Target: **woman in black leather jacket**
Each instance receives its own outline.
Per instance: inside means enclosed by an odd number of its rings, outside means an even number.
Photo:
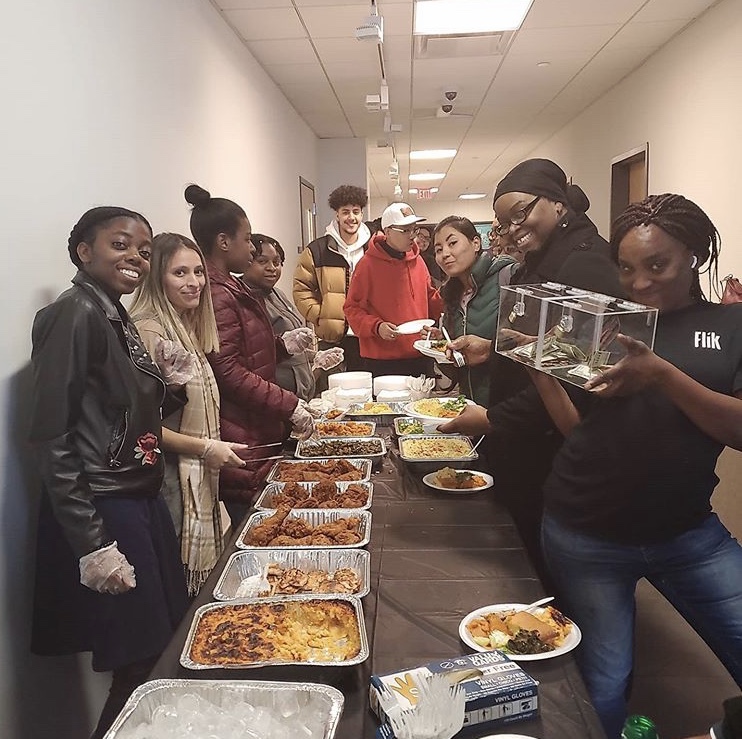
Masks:
[[[187,602],[178,545],[169,512],[159,492],[163,474],[161,446],[161,406],[168,396],[161,372],[146,351],[119,298],[133,291],[148,273],[152,234],[150,224],[139,214],[119,207],[99,207],[86,212],[73,229],[68,242],[70,257],[79,270],[71,288],[38,313],[34,321],[32,364],[34,383],[31,434],[44,489],[40,515],[32,650],[38,654],[63,654],[92,650],[95,671],[113,671],[112,689],[93,737],[102,737],[135,687],[144,681],[183,615]]]

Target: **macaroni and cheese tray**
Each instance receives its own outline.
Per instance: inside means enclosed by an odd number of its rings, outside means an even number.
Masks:
[[[234,552],[228,561],[213,591],[214,599],[221,601],[233,600],[240,598],[263,598],[298,594],[321,595],[348,594],[362,597],[368,594],[370,586],[370,555],[365,549],[330,549],[306,550],[268,549]]]
[[[363,403],[357,403],[350,406],[346,413],[346,418],[361,421],[372,421],[380,426],[387,426],[391,424],[393,418],[398,416],[405,415],[404,407],[406,403],[400,402],[376,402],[370,401]]]
[[[356,509],[292,509],[288,506],[281,506],[273,512],[267,511],[254,513],[249,517],[236,541],[236,546],[241,549],[284,548],[302,549],[335,547],[358,548],[366,546],[369,542],[371,525],[371,514],[367,511]]]
[[[299,442],[295,453],[296,459],[329,459],[350,458],[379,459],[386,454],[386,446],[383,438],[379,437],[325,437],[318,439],[308,439]]]
[[[464,461],[468,462],[477,459],[479,455],[473,448],[471,439],[466,435],[432,435],[402,436],[398,440],[400,456],[403,460],[410,463],[425,462],[459,462]]]
[[[277,462],[267,476],[266,482],[315,482],[325,480],[331,480],[335,482],[352,481],[369,481],[371,473],[371,463],[370,459],[342,458],[331,459],[323,458],[322,459],[304,460],[289,460],[285,459]]]
[[[359,664],[369,657],[369,649],[360,599],[351,595],[328,598],[298,595],[255,600],[243,600],[207,604],[196,610],[180,659],[180,664],[187,669],[198,670],[221,668],[238,669],[277,665],[341,666]]]
[[[291,503],[292,508],[358,508],[364,510],[370,509],[373,496],[373,483],[362,481],[346,481],[342,482],[325,481],[321,482],[280,482],[268,483],[256,501],[255,508],[260,511],[274,510],[282,503]]]

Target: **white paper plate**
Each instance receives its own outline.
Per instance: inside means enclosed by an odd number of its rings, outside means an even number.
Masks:
[[[411,416],[423,419],[430,419],[437,420],[442,424],[454,419],[450,418],[445,418],[438,416],[428,415],[420,412],[415,409],[415,404],[421,401],[411,401],[404,406],[405,413]],[[442,404],[448,401],[457,400],[457,397],[443,397],[439,398],[427,398],[422,400],[433,400]],[[466,398],[466,403],[469,405],[475,405],[474,401]]]
[[[436,322],[432,319],[419,319],[412,321],[406,322],[397,326],[396,331],[398,334],[409,335],[419,333],[424,328],[433,326]]]
[[[459,625],[459,637],[466,645],[479,652],[491,651],[491,647],[482,647],[471,637],[466,628],[466,624],[475,618],[488,613],[504,611],[511,611],[521,609],[529,604],[523,603],[507,603],[503,604],[495,604],[482,607],[471,612],[462,619]],[[537,661],[556,657],[571,651],[581,642],[581,632],[573,621],[571,632],[566,638],[562,646],[552,651],[538,654],[529,654],[525,655],[505,653],[512,661]],[[533,609],[532,613],[537,614],[544,609]]]
[[[448,488],[440,486],[434,482],[434,478],[437,472],[428,473],[422,478],[424,483],[429,487],[437,490],[455,495],[460,495],[474,493],[487,489],[493,486],[494,482],[493,477],[486,473],[474,470],[461,470],[457,469],[456,472],[469,472],[480,476],[485,479],[486,484],[482,486],[471,488]]]
[[[438,351],[430,348],[431,340],[418,340],[413,343],[413,348],[425,356],[432,358],[439,364],[453,364],[453,361],[447,358],[445,352]]]

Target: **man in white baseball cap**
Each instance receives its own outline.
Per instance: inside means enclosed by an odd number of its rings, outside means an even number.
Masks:
[[[397,325],[425,318],[438,319],[443,308],[439,292],[433,287],[428,269],[420,255],[415,239],[418,223],[424,221],[407,203],[394,203],[385,209],[381,218],[382,231],[373,236],[366,253],[357,266],[350,284],[344,307],[345,316],[350,326],[359,339],[360,353],[367,369],[377,376],[387,374],[432,375],[432,362],[414,349],[413,342],[420,338],[419,334],[402,335],[397,332]]]

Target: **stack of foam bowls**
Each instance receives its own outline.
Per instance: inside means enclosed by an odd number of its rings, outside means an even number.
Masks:
[[[372,385],[373,379],[371,373],[367,372],[347,372],[328,375],[328,381],[329,389],[335,392],[336,403],[338,408],[347,408],[351,405],[358,403],[369,402],[372,398]]]
[[[374,378],[373,383],[374,396],[378,402],[407,402],[412,399],[407,384],[409,376],[405,375],[387,375]]]

